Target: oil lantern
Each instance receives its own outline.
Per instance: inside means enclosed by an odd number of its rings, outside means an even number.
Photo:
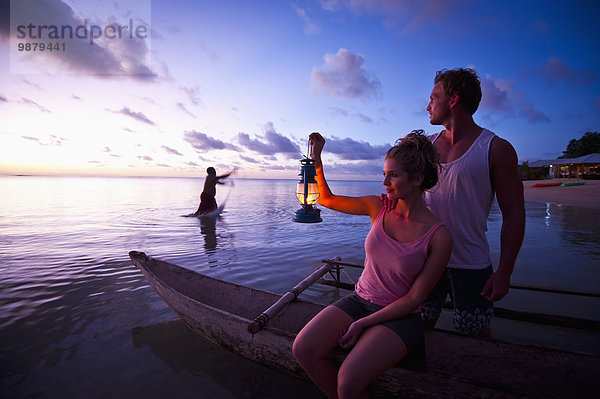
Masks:
[[[322,221],[320,214],[320,209],[314,207],[319,196],[319,192],[318,185],[315,179],[316,173],[315,160],[308,158],[300,160],[301,165],[296,192],[296,196],[301,206],[301,208],[296,211],[293,220],[294,222],[307,223],[317,223]]]

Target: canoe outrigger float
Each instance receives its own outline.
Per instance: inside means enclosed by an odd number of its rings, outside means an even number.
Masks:
[[[424,353],[422,358],[407,359],[386,372],[371,384],[369,391],[373,397],[450,398],[596,397],[597,390],[596,383],[600,362],[599,356],[504,342],[467,337],[436,329],[426,332]],[[291,349],[295,336],[306,323],[325,306],[295,298],[302,290],[321,277],[344,264],[338,260],[324,260],[323,266],[289,292],[282,295],[219,280],[148,256],[141,252],[130,252],[131,260],[142,272],[152,287],[193,331],[240,355],[274,369],[305,379],[306,375],[294,359]],[[346,354],[341,349],[331,356],[334,361],[341,362]]]

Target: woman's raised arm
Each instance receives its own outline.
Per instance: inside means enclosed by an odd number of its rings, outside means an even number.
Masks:
[[[310,133],[309,140],[312,147],[311,156],[315,160],[316,174],[316,178],[319,188],[319,196],[318,201],[321,205],[334,210],[345,213],[359,215],[369,215],[373,222],[384,203],[376,196],[369,196],[353,197],[336,195],[331,192],[324,175],[321,154],[326,141],[319,132]]]

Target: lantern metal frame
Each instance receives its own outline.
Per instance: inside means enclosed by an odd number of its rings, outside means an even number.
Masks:
[[[315,160],[308,158],[300,160],[301,166],[299,175],[300,177],[298,183],[303,184],[304,192],[304,202],[299,209],[295,212],[293,220],[294,222],[303,223],[317,223],[322,222],[320,215],[321,210],[306,202],[309,194],[308,186],[313,183],[317,183],[315,179],[316,173]]]

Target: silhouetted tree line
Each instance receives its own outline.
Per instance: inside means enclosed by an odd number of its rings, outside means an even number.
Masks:
[[[558,157],[559,159],[566,158],[575,158],[594,153],[600,153],[600,133],[596,132],[587,132],[578,140],[573,138],[568,144],[566,149],[560,157]]]
[[[563,151],[563,155],[560,156],[559,159],[570,158],[575,158],[594,153],[600,153],[600,132],[587,132],[579,139],[572,139],[567,146],[566,150]],[[549,174],[549,167],[529,167],[527,160],[520,165],[517,166],[521,177],[524,180],[536,180],[543,179]]]
[[[549,172],[549,167],[535,167],[533,168],[528,165],[528,161],[524,161],[521,165],[518,165],[518,170],[522,180],[538,180],[545,179]]]

